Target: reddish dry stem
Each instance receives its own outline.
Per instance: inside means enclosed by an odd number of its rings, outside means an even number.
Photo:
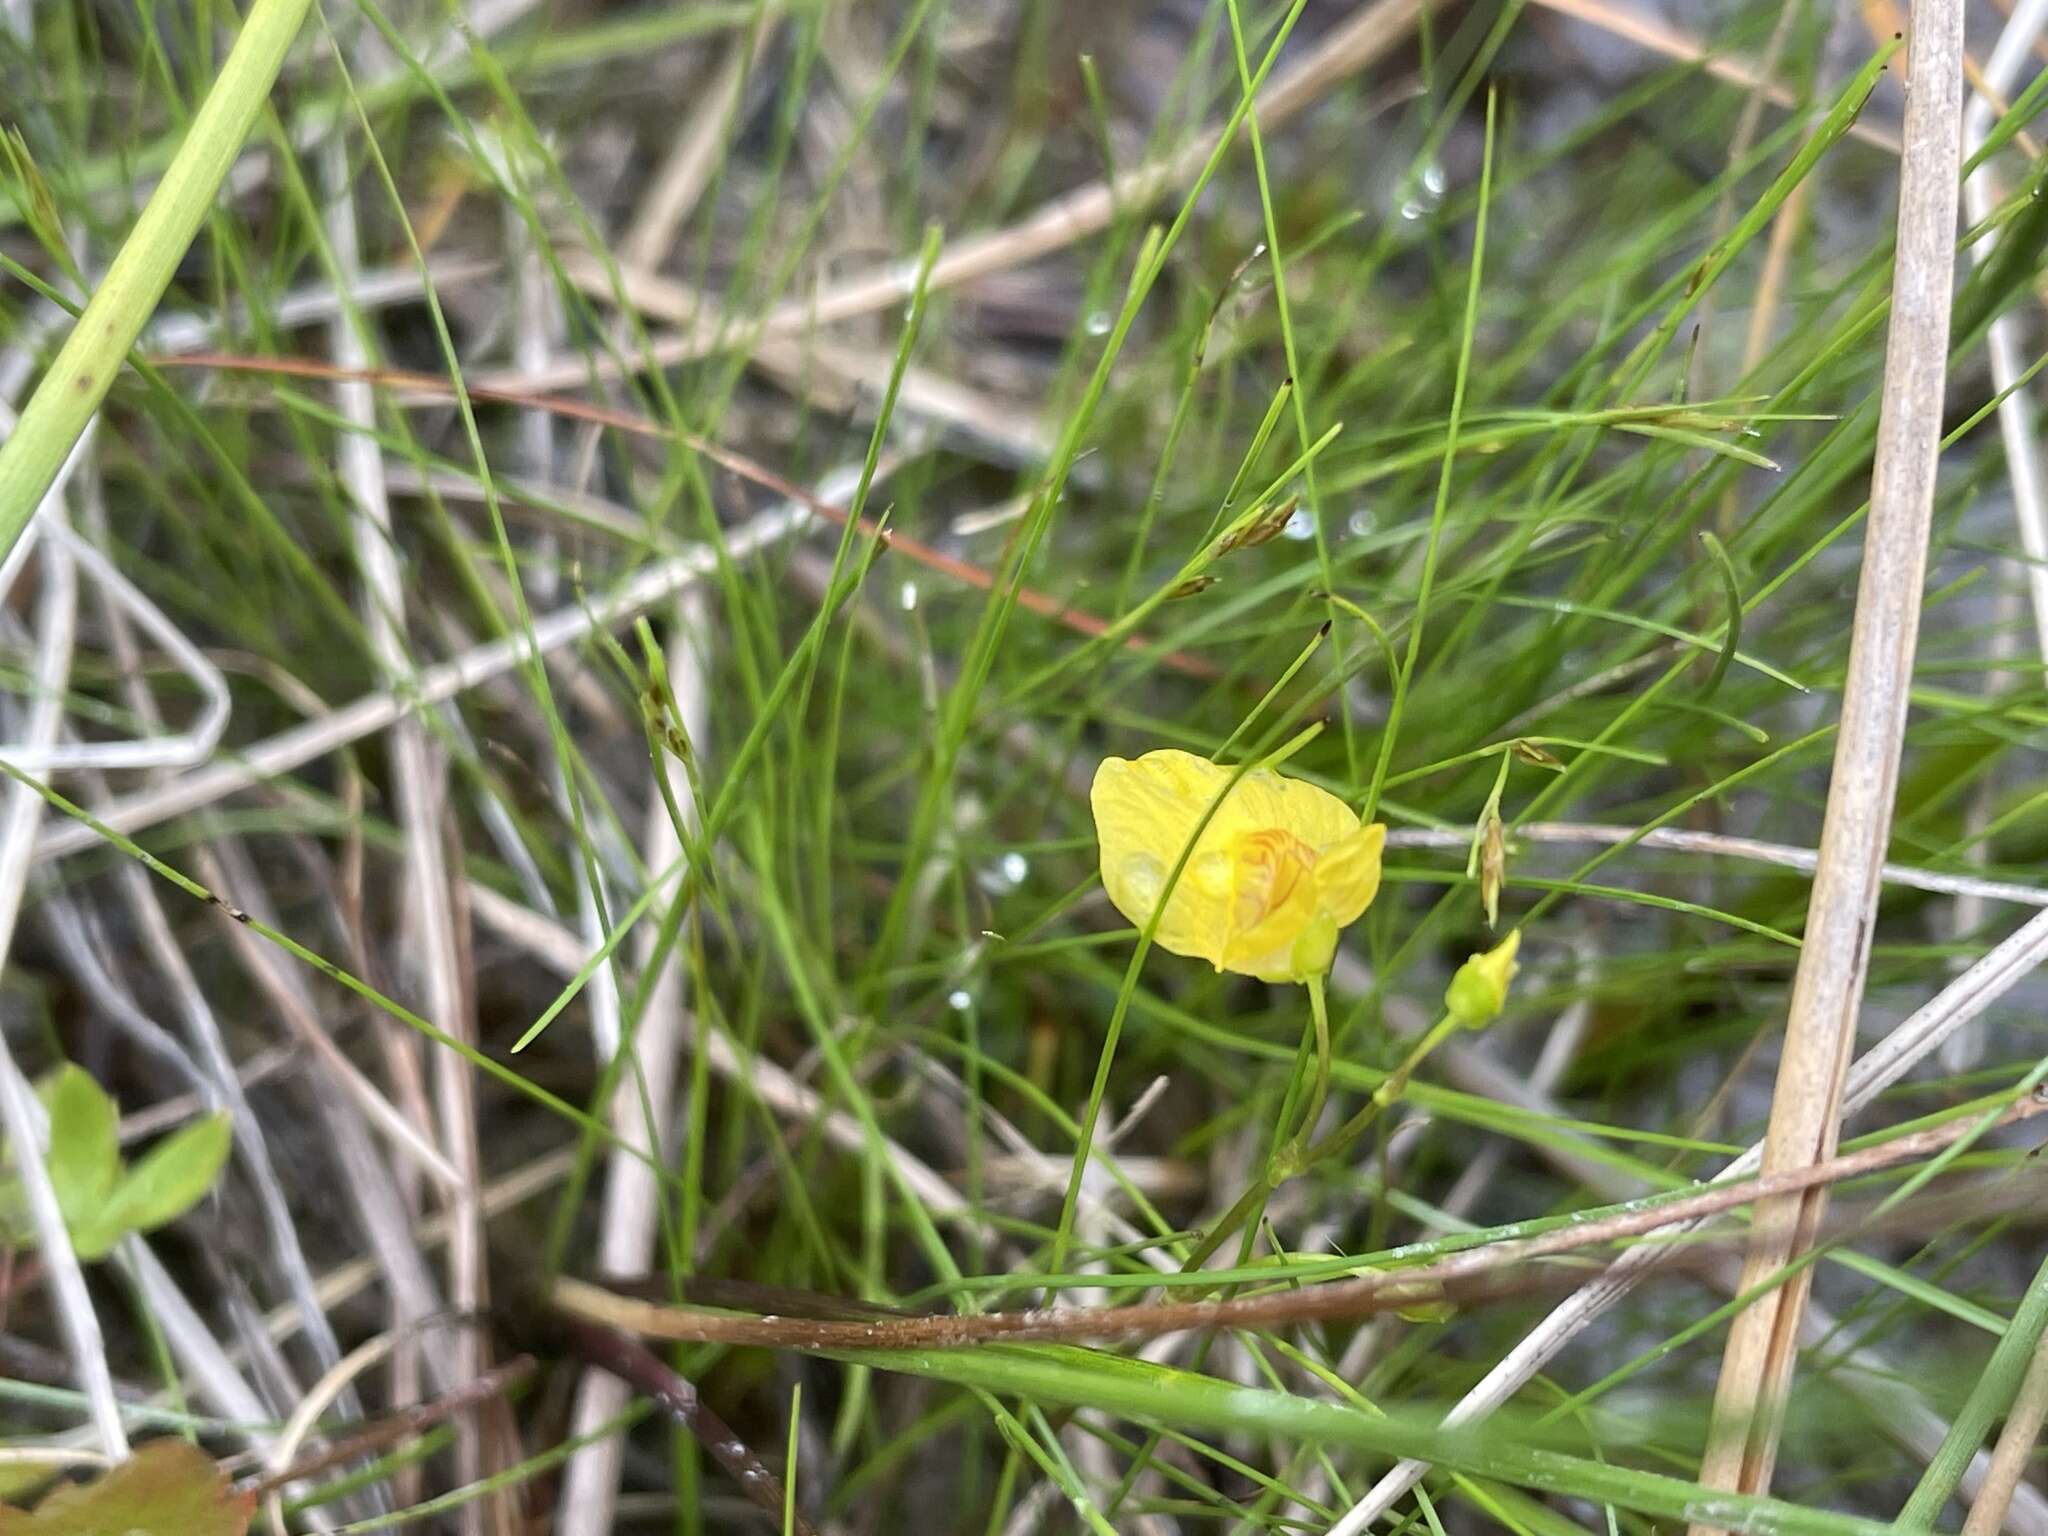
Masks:
[[[693,1435],[748,1499],[779,1522],[785,1514],[786,1495],[779,1478],[702,1399],[694,1385],[629,1336],[612,1327],[579,1319],[562,1324],[564,1341],[578,1358],[621,1379],[635,1392],[648,1398],[672,1421]],[[790,1510],[791,1526],[802,1536],[816,1536],[815,1530],[800,1513]]]
[[[628,1298],[571,1278],[557,1281],[551,1298],[559,1312],[650,1337],[673,1340],[815,1350],[965,1347],[984,1342],[1057,1342],[1149,1338],[1172,1333],[1220,1328],[1261,1328],[1353,1317],[1462,1297],[1509,1266],[1642,1235],[1767,1199],[1780,1198],[1932,1155],[1970,1133],[1975,1122],[1965,1121],[1924,1131],[1807,1167],[1703,1189],[1689,1196],[1451,1255],[1434,1263],[1231,1300],[1173,1301],[1118,1307],[1043,1309],[1004,1313],[854,1320],[731,1316]],[[2007,1111],[1998,1124],[2011,1125],[2048,1111],[2048,1099],[2033,1095]]]
[[[518,1355],[442,1396],[388,1413],[351,1436],[331,1442],[278,1473],[266,1475],[247,1486],[260,1496],[414,1435],[472,1408],[497,1400],[532,1373],[535,1363],[530,1356]]]
[[[674,430],[639,415],[565,397],[503,388],[466,387],[466,398],[539,410],[652,439],[678,441],[736,475],[842,526],[850,519],[848,510],[821,498],[750,459],[699,435]],[[455,386],[437,375],[397,369],[350,369],[306,358],[269,358],[223,353],[198,352],[149,359],[158,368],[184,367],[340,381],[364,381],[381,388],[412,391],[442,398],[455,397]],[[863,516],[854,520],[859,533],[931,570],[985,592],[995,590],[998,578],[988,570],[950,555]],[[1019,606],[1091,638],[1105,634],[1109,623],[1028,587],[1017,585],[1014,597]],[[1180,651],[1162,654],[1161,664],[1197,680],[1214,681],[1222,675],[1212,664]],[[1143,652],[1151,643],[1139,634],[1125,640],[1126,649]]]

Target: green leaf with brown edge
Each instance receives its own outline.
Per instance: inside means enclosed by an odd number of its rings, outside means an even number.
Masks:
[[[33,1513],[0,1505],[0,1536],[246,1536],[254,1510],[254,1494],[234,1492],[212,1459],[184,1440],[162,1439],[141,1446],[131,1458],[89,1483],[64,1485],[44,1498]]]
[[[163,1139],[128,1170],[87,1229],[73,1231],[82,1257],[99,1257],[129,1232],[154,1230],[184,1213],[208,1192],[227,1158],[232,1138],[229,1114],[220,1111]]]

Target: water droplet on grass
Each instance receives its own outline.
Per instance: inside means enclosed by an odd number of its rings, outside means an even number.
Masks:
[[[999,896],[1010,893],[1022,884],[1029,872],[1029,860],[1022,854],[1014,850],[1005,854],[993,864],[982,868],[976,877],[981,887],[990,894]]]
[[[1401,203],[1399,211],[1402,218],[1411,221],[1418,220],[1435,211],[1442,201],[1447,182],[1445,170],[1440,163],[1431,162],[1422,168],[1409,196]]]

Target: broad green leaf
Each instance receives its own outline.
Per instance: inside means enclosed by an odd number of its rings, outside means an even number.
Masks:
[[[43,1097],[50,1116],[48,1172],[68,1228],[74,1231],[93,1224],[113,1191],[120,1166],[117,1129],[117,1111],[114,1102],[85,1070],[68,1063],[44,1086]]]
[[[105,1238],[97,1253],[102,1253],[129,1232],[152,1230],[180,1216],[208,1192],[228,1156],[232,1135],[229,1116],[222,1111],[186,1127],[157,1144],[126,1173],[108,1199],[95,1239]]]
[[[43,1499],[33,1513],[0,1505],[0,1536],[246,1536],[254,1508],[254,1494],[234,1492],[212,1459],[182,1439],[160,1439],[140,1447],[130,1459],[89,1483],[64,1485]]]
[[[109,1207],[104,1207],[75,1221],[66,1221],[74,1251],[81,1260],[91,1261],[104,1258],[130,1229],[109,1220]]]

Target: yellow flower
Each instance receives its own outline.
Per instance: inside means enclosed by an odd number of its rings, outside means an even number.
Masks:
[[[1472,955],[1456,972],[1445,994],[1445,1005],[1449,1014],[1466,1028],[1482,1028],[1503,1012],[1510,983],[1518,969],[1515,959],[1521,937],[1518,929],[1512,931],[1500,944],[1485,953]]]
[[[1243,775],[1204,826],[1160,917],[1154,941],[1173,953],[1208,960],[1214,967],[1273,981],[1302,982],[1328,971],[1339,931],[1365,911],[1378,889],[1384,825],[1366,825],[1338,798],[1312,785],[1260,768]],[[1096,771],[1091,790],[1105,889],[1120,912],[1140,928],[1150,921],[1168,877],[1233,771],[1177,749],[1150,752],[1135,761],[1107,758]]]

